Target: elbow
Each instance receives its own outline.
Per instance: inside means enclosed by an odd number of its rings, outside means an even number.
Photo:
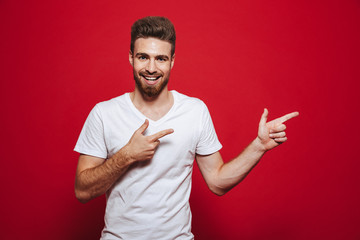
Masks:
[[[216,195],[218,196],[222,196],[226,194],[230,189],[223,188],[218,186],[209,186],[210,191]]]
[[[214,194],[220,197],[226,194],[228,192],[226,191],[212,191]]]
[[[227,192],[231,190],[232,186],[228,184],[224,183],[224,181],[220,181],[218,178],[209,179],[212,180],[206,182],[208,187],[211,192],[218,196],[222,196],[226,194]]]
[[[81,191],[77,189],[75,189],[75,195],[79,202],[83,203],[84,204],[91,200],[90,194],[86,193],[88,192]]]

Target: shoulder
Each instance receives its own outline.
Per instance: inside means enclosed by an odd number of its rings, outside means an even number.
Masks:
[[[117,109],[122,106],[126,106],[127,104],[127,98],[128,93],[126,93],[122,95],[105,101],[100,102],[95,105],[94,109],[99,112],[104,112],[113,111]]]
[[[192,109],[200,110],[207,109],[206,104],[200,99],[195,97],[191,97],[184,94],[178,92],[174,90],[170,91],[172,92],[175,99],[180,106],[189,107]]]

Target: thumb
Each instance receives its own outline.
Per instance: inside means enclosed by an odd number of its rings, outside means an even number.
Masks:
[[[259,125],[265,125],[267,121],[268,114],[268,110],[265,108],[264,107],[264,111],[262,115],[260,120]]]
[[[141,133],[142,135],[147,128],[148,128],[149,124],[149,122],[147,118],[145,121],[140,127],[137,131]]]

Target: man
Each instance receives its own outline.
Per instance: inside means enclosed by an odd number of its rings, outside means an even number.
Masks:
[[[105,224],[101,239],[194,239],[191,230],[191,214],[188,200],[190,195],[193,160],[195,159],[210,190],[218,195],[223,195],[242,180],[258,162],[265,152],[286,141],[284,122],[298,115],[297,111],[267,123],[268,111],[265,109],[261,117],[257,138],[237,157],[225,165],[219,152],[222,147],[216,135],[209,112],[203,102],[168,89],[169,76],[175,60],[175,29],[168,19],[160,17],[147,17],[136,21],[132,27],[129,60],[133,68],[135,83],[134,91],[96,105],[88,116],[75,148],[80,154],[76,175],[75,188],[76,197],[82,202],[86,202],[105,193],[107,197]]]

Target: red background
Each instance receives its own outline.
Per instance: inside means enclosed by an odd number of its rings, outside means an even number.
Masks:
[[[360,239],[359,151],[360,29],[360,2],[355,0],[319,1],[173,1],[41,1],[19,1],[1,0],[0,4],[1,102],[1,213],[1,239],[46,239],[59,240],[98,239],[103,225],[105,198],[101,197],[83,205],[74,198],[73,184],[78,154],[72,151],[88,113],[96,103],[132,90],[134,85],[128,58],[131,25],[136,19],[149,15],[163,15],[169,17],[175,25],[178,35],[175,64],[170,81],[170,89],[201,98],[209,107],[219,137],[224,146],[221,152],[226,161],[235,156],[256,136],[258,122],[264,106],[269,109],[271,119],[295,110],[300,111],[301,116],[288,122],[288,142],[268,153],[244,182],[221,198],[211,194],[195,165],[191,201],[193,216],[193,230],[197,240],[220,239]]]

